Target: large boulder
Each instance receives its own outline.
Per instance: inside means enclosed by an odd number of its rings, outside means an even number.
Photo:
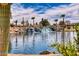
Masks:
[[[40,54],[50,54],[52,52],[47,51],[44,51],[40,52]]]

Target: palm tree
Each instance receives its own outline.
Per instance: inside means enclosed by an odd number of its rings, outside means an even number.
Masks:
[[[56,22],[56,43],[57,41],[57,23],[58,19],[53,20]]]
[[[21,22],[21,23],[23,26],[24,28],[24,17]]]
[[[26,23],[26,27],[29,26],[29,23],[27,19]]]
[[[18,22],[17,20],[16,20],[14,21],[15,25],[16,27]]]
[[[33,20],[33,24],[34,26],[34,21],[35,17],[30,18]]]
[[[42,17],[41,21],[45,20],[43,19]]]
[[[65,14],[62,14],[61,16],[63,19],[63,23],[64,21]]]

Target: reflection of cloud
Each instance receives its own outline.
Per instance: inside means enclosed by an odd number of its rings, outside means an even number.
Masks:
[[[13,18],[15,20],[16,19],[21,19],[22,21],[22,17],[25,17],[25,20],[28,20],[28,18],[30,22],[32,22],[31,17],[34,16],[36,17],[35,22],[39,22],[41,19],[42,18],[48,18],[50,21],[52,23],[54,19],[59,18],[57,19],[61,20],[59,19],[61,14],[66,14],[65,20],[71,20],[72,22],[77,22],[79,18],[79,4],[75,3],[77,4],[62,5],[56,6],[52,6],[51,4],[45,5],[37,5],[36,7],[34,6],[29,7],[29,6],[26,8],[25,8],[20,4],[13,4],[11,9]],[[27,4],[26,3],[26,5],[27,5]],[[20,21],[21,20],[19,20],[19,21]],[[76,20],[77,21],[75,21],[75,20]]]

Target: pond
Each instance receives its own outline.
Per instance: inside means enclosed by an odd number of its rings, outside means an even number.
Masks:
[[[53,52],[53,51],[57,53],[59,53],[56,48],[52,47],[50,47],[51,45],[55,43],[56,39],[56,32],[54,31],[50,32],[48,32],[44,33],[46,32],[42,33],[36,33],[25,35],[27,34],[11,34],[10,37],[10,49],[9,53],[14,54],[39,54],[40,52],[48,50],[49,51]],[[73,38],[75,34],[75,31],[73,35],[73,32],[65,32],[65,40],[67,41],[69,39],[73,40]],[[61,32],[57,32],[57,38],[58,42],[60,42],[62,38]]]

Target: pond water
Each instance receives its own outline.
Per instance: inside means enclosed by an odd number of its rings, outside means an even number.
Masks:
[[[39,54],[41,52],[46,50],[54,52],[52,51],[54,51],[58,53],[57,49],[53,47],[50,47],[51,45],[55,43],[56,39],[56,32],[43,32],[45,33],[41,32],[43,33],[35,33],[26,35],[24,34],[11,34],[10,37],[10,47],[11,45],[9,53],[16,54]],[[73,40],[73,38],[75,34],[75,31],[73,35],[73,32],[65,32],[65,40],[67,41],[69,39]],[[57,38],[58,42],[60,42],[62,38],[61,32],[57,32]]]

